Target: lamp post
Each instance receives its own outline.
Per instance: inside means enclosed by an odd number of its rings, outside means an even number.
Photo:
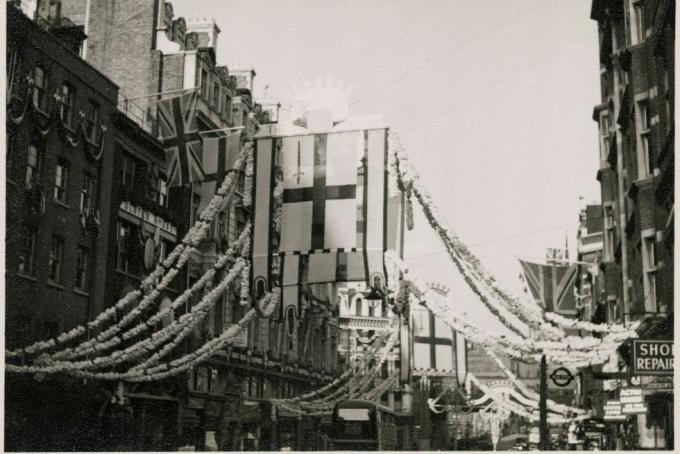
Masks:
[[[541,358],[540,374],[539,407],[539,432],[540,436],[539,441],[539,450],[545,451],[549,449],[549,432],[547,420],[547,367],[546,356],[544,353]]]

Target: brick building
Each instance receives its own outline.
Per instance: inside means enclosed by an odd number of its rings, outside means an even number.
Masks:
[[[642,339],[672,339],[673,314],[674,178],[674,32],[675,1],[670,0],[596,0],[592,2],[591,18],[597,22],[599,33],[601,98],[593,113],[593,119],[598,123],[600,142],[600,167],[596,176],[600,182],[603,224],[603,253],[601,268],[604,281],[604,292],[595,303],[606,305],[606,323],[617,323],[632,320],[643,321],[637,332]],[[650,412],[635,417],[639,446],[645,448],[670,448],[672,440],[672,399],[665,393],[646,392]],[[628,351],[625,345],[620,351],[624,359],[628,359]],[[642,376],[642,388],[652,378]]]

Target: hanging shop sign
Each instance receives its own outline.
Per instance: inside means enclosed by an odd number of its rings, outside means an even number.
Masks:
[[[633,353],[632,358],[633,362],[632,367],[632,371],[633,375],[664,375],[673,376],[673,364],[674,354],[673,341],[667,340],[651,340],[635,339],[632,341]]]
[[[625,415],[634,414],[646,413],[647,409],[643,395],[642,388],[625,387],[620,390],[619,400],[621,404],[621,413]]]
[[[603,419],[606,421],[623,421],[627,418],[622,412],[622,405],[620,400],[609,400],[605,403],[604,410],[604,414]]]

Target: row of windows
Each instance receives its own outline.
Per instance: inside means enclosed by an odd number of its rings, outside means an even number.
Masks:
[[[37,187],[41,184],[43,161],[43,152],[34,144],[29,144],[27,152],[27,161],[25,177],[25,188],[30,190]],[[65,204],[69,204],[70,165],[68,161],[60,158],[55,168],[55,176],[52,191],[53,199]],[[97,180],[94,176],[88,173],[84,173],[80,182],[79,207],[81,212],[85,214],[89,214],[96,200]]]
[[[137,187],[137,180],[141,180],[147,175],[147,171],[144,166],[140,161],[129,155],[124,155],[122,160],[121,173],[121,185],[132,190],[138,190],[142,188]],[[159,205],[163,207],[168,207],[169,201],[169,188],[167,179],[160,174],[152,189],[153,193],[153,200]]]
[[[38,232],[36,228],[25,226],[22,231],[22,235],[20,241],[18,270],[21,274],[34,277],[36,272],[35,260],[36,248],[36,244]],[[63,238],[57,235],[52,235],[50,245],[47,266],[47,271],[48,281],[60,285],[63,283],[63,272],[64,266],[63,262],[65,242]],[[82,246],[78,246],[77,251],[75,272],[74,287],[82,291],[86,291],[88,287],[87,283],[89,267],[89,254],[88,249]]]
[[[43,66],[35,66],[33,74],[33,87],[32,100],[35,107],[40,110],[46,113],[48,109],[49,98],[50,78],[48,71]],[[59,114],[62,121],[69,127],[74,128],[74,123],[76,100],[76,89],[69,83],[64,80],[57,94],[61,99],[59,110]],[[97,129],[100,119],[100,109],[98,104],[93,100],[88,100],[85,115],[85,126],[87,138],[94,142],[97,138]]]
[[[211,85],[211,77],[208,71],[205,67],[201,66],[200,73],[200,78],[197,83],[200,87],[200,96],[204,99],[218,112],[226,116],[226,121],[231,121],[232,109],[232,100],[227,91],[226,88],[222,88],[217,77],[213,76],[215,80],[213,80]]]

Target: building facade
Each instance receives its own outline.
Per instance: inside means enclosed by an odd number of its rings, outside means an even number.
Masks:
[[[603,224],[603,249],[601,269],[604,281],[604,292],[597,303],[606,305],[606,322],[642,321],[638,331],[640,339],[671,340],[673,323],[674,169],[674,32],[675,1],[596,0],[592,2],[591,18],[597,22],[599,33],[601,98],[593,113],[593,118],[598,124],[600,141],[598,178],[600,182]],[[649,389],[645,391],[649,412],[630,417],[639,448],[671,448],[673,437],[672,389],[659,392]],[[644,391],[655,379],[649,376],[628,376],[628,380],[639,380]],[[630,369],[630,350],[627,344],[619,351]]]
[[[7,186],[7,262],[6,309],[7,347],[11,349],[49,338],[88,322],[103,309],[111,274],[107,266],[109,252],[116,246],[111,234],[115,228],[118,208],[112,197],[117,143],[130,137],[116,126],[118,87],[108,78],[80,58],[84,36],[82,29],[61,14],[57,4],[11,4],[7,5],[8,29]],[[59,449],[94,449],[99,438],[102,420],[99,412],[110,398],[111,386],[63,377],[24,377],[8,374],[6,378],[7,448],[20,450]],[[53,421],[47,429],[45,420]]]

